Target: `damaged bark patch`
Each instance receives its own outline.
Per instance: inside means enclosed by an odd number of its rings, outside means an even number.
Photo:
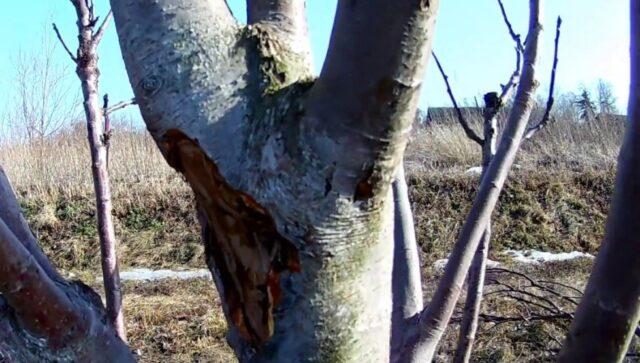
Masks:
[[[221,175],[216,165],[202,150],[197,141],[189,138],[183,133],[177,130],[170,130],[164,134],[161,146],[169,164],[184,175],[195,193],[198,206],[204,215],[202,223],[207,262],[212,270],[215,265],[224,289],[222,296],[226,302],[229,318],[245,339],[256,345],[266,342],[273,334],[274,330],[273,310],[280,302],[282,295],[280,280],[282,274],[300,271],[298,251],[292,243],[279,234],[273,219],[265,208],[249,195],[231,187]]]

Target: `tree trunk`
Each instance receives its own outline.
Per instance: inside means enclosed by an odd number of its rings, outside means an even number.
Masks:
[[[491,220],[489,220],[484,233],[476,251],[467,279],[467,293],[463,318],[460,328],[458,344],[454,358],[454,362],[469,362],[477,330],[479,317],[483,295],[485,274],[491,235]],[[496,152],[497,144],[497,114],[501,106],[499,103],[496,108],[492,109],[485,105],[484,120],[484,134],[482,146],[482,173],[480,178],[481,182]],[[504,92],[502,99],[507,99],[513,86],[511,86],[519,76],[519,70],[516,70]]]
[[[91,165],[95,191],[98,226],[98,234],[100,242],[102,268],[107,310],[107,319],[114,327],[122,340],[126,342],[126,336],[122,308],[122,296],[115,237],[114,226],[111,212],[112,208],[108,169],[107,148],[105,143],[104,124],[104,113],[100,103],[98,57],[97,49],[101,37],[110,15],[106,19],[102,26],[97,31],[93,31],[97,21],[93,13],[93,7],[88,5],[85,0],[72,0],[78,19],[79,45],[76,60],[76,72],[80,80],[84,100],[83,104],[86,115],[88,138],[92,164]]]
[[[319,79],[314,81],[306,47],[294,47],[288,36],[282,37],[260,8],[249,27],[238,26],[223,0],[182,0],[136,1],[111,0],[124,59],[145,123],[170,165],[182,172],[196,194],[208,264],[214,277],[229,324],[229,341],[241,361],[388,361],[391,311],[392,223],[391,181],[401,161],[417,102],[431,40],[437,1],[400,0],[392,3],[384,0],[362,2],[340,1],[326,61]],[[279,1],[261,3],[287,18],[296,19],[300,8]]]
[[[405,329],[412,324],[417,317],[419,312],[423,309],[423,297],[419,256],[409,195],[405,177],[404,167],[400,167],[392,184],[394,203],[394,253],[392,283],[392,297],[393,301],[391,327],[391,356],[399,354],[404,345]]]
[[[488,224],[476,251],[472,264],[467,277],[468,281],[467,294],[465,303],[463,319],[461,324],[457,346],[453,361],[457,363],[469,362],[475,340],[478,324],[482,301],[488,252],[490,244],[491,232],[490,224]]]
[[[405,354],[396,361],[407,362],[427,362],[432,360],[438,343],[441,338],[453,312],[470,265],[497,201],[522,139],[533,106],[535,90],[538,86],[535,77],[535,68],[538,56],[539,40],[542,31],[541,18],[541,0],[530,0],[529,32],[527,37],[522,78],[517,91],[515,101],[495,156],[486,172],[471,210],[460,233],[433,298],[429,305],[421,314],[419,325],[408,331],[407,346]]]
[[[619,158],[616,185],[603,243],[598,254],[595,265],[559,358],[558,362],[621,362],[624,358],[632,337],[640,319],[640,236],[636,229],[640,222],[640,131],[640,0],[631,0],[631,78],[628,114],[629,122],[624,143]]]

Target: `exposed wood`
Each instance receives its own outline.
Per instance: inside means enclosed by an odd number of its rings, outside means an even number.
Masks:
[[[614,194],[606,228],[605,237],[599,252],[583,297],[579,305],[563,348],[558,358],[558,362],[622,362],[640,319],[640,235],[636,232],[640,220],[640,131],[640,0],[630,0],[631,23],[630,35],[631,41],[630,54],[631,62],[630,92],[628,111],[628,126],[618,162],[618,171]]]
[[[208,262],[221,297],[229,325],[228,340],[241,361],[388,361],[389,355],[391,303],[392,217],[391,181],[402,158],[429,49],[437,1],[430,6],[405,0],[391,4],[385,1],[359,2],[352,7],[349,1],[340,2],[330,54],[321,79],[314,83],[306,59],[302,59],[284,38],[262,21],[242,27],[233,20],[224,1],[198,0],[162,0],[151,3],[111,0],[124,59],[145,123],[168,161],[183,173],[196,194]],[[380,51],[380,57],[353,60],[346,44],[363,44],[367,52]],[[394,19],[391,27],[383,32],[371,16]],[[252,228],[244,216],[260,214],[263,228]],[[370,32],[383,36],[380,40],[370,37]],[[256,272],[244,277],[242,270]]]

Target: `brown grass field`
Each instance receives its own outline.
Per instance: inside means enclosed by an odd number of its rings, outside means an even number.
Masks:
[[[557,120],[523,146],[494,216],[491,258],[503,262],[503,267],[520,272],[571,299],[580,294],[565,286],[583,288],[592,262],[586,259],[540,265],[514,265],[501,252],[506,249],[533,249],[549,251],[580,251],[596,254],[602,237],[615,174],[616,159],[624,128],[621,121],[604,119],[585,124]],[[46,253],[62,271],[99,289],[99,256],[87,146],[83,127],[74,127],[48,139],[29,143],[6,143],[0,147],[0,163],[6,170],[20,198],[24,210]],[[116,229],[120,245],[119,254],[122,268],[202,268],[204,264],[191,193],[181,178],[167,166],[150,137],[135,128],[120,126],[113,136],[110,160]],[[412,137],[405,160],[423,266],[424,290],[427,301],[439,276],[433,262],[446,256],[466,215],[478,184],[476,176],[464,171],[479,164],[480,148],[467,140],[460,128],[452,121],[417,128]],[[207,280],[165,280],[156,282],[125,282],[125,315],[131,344],[142,362],[226,362],[235,360],[224,339],[226,326],[213,284]],[[576,308],[568,299],[550,295],[521,276],[495,270],[489,273],[486,302],[483,309],[486,319],[482,323],[474,353],[474,362],[528,362],[549,361],[558,349],[569,320],[561,317],[538,319],[538,315],[549,316],[551,310],[569,314]],[[449,361],[455,345],[458,311],[439,352],[438,361]],[[524,302],[520,291],[526,290],[542,299],[537,305]],[[637,338],[628,361],[633,361],[639,348]],[[519,321],[499,321],[495,318],[515,318]],[[501,292],[506,285],[513,290],[509,293]]]

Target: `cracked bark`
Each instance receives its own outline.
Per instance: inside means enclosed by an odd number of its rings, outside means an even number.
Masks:
[[[314,82],[307,52],[272,27],[295,23],[293,37],[305,38],[303,23],[285,19],[300,12],[302,1],[249,2],[250,23],[246,28],[236,24],[223,0],[168,0],[135,2],[111,0],[120,42],[131,83],[148,129],[169,162],[183,172],[197,197],[209,265],[221,295],[229,326],[229,341],[241,361],[384,361],[389,359],[391,303],[392,229],[391,179],[402,158],[430,46],[437,0],[428,5],[416,0],[358,2],[340,1],[327,60],[319,79]],[[256,234],[249,221],[262,220]],[[287,16],[272,17],[273,10]],[[279,5],[265,10],[268,3]]]

